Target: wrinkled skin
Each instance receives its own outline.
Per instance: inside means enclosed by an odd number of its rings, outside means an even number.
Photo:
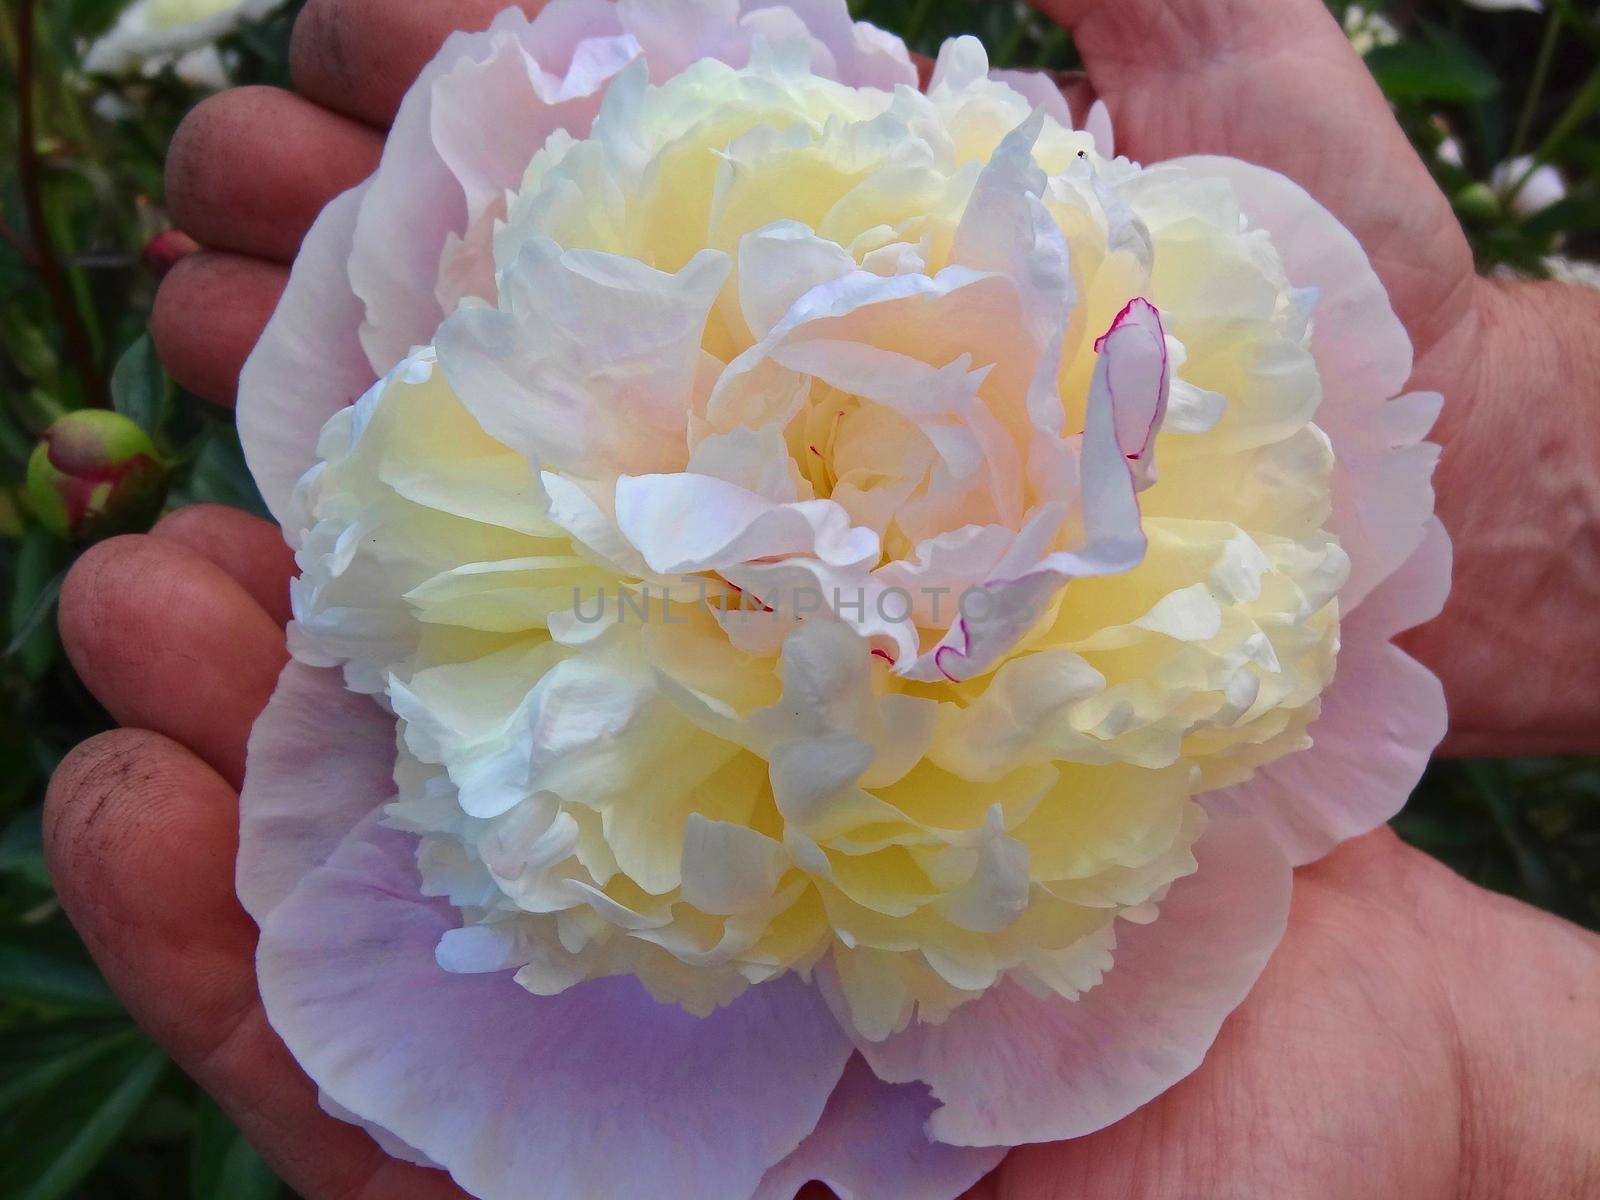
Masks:
[[[1414,385],[1446,393],[1439,508],[1458,545],[1457,587],[1445,614],[1408,643],[1447,682],[1457,749],[1497,752],[1576,749],[1600,744],[1590,613],[1597,602],[1596,430],[1571,382],[1594,386],[1598,353],[1584,345],[1600,300],[1560,285],[1493,286],[1476,279],[1461,230],[1318,0],[1261,5],[1237,0],[1049,0],[1043,7],[1074,29],[1094,90],[1109,102],[1126,154],[1147,161],[1187,152],[1223,152],[1277,167],[1303,184],[1361,237],[1419,349]],[[1524,906],[1479,891],[1379,830],[1299,872],[1287,939],[1198,1072],[1122,1123],[1078,1142],[1019,1149],[972,1194],[990,1200],[1141,1197],[1580,1196],[1600,1188],[1600,940]],[[251,962],[256,930],[233,898],[232,876],[245,739],[281,668],[290,558],[273,527],[228,509],[193,508],[168,517],[150,536],[110,540],[84,556],[63,593],[62,630],[79,673],[126,729],[91,740],[63,763],[49,791],[47,849],[63,901],[113,985],[139,1020],[233,1114],[259,1149],[307,1200],[440,1200],[463,1195],[443,1176],[388,1159],[363,1133],[321,1114],[309,1083],[264,1021]],[[302,96],[255,88],[225,94],[200,107],[177,136],[169,169],[170,202],[179,224],[208,247],[169,275],[157,304],[155,335],[172,373],[200,394],[228,403],[242,362],[281,291],[296,245],[322,204],[376,165],[383,126],[447,28],[485,25],[502,0],[311,0],[296,32],[293,65]]]

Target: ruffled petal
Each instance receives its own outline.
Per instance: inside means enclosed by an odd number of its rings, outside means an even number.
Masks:
[[[989,73],[990,78],[1011,87],[1037,108],[1043,109],[1045,114],[1067,129],[1074,128],[1069,107],[1063,94],[1050,74],[1039,70],[992,69]]]
[[[848,512],[831,501],[821,500],[779,504],[719,478],[683,472],[619,479],[616,496],[617,526],[655,572],[668,574],[732,568],[749,561],[768,561],[795,555],[815,555],[824,565],[861,569],[877,558],[880,543],[871,530],[851,526]]]
[[[1417,419],[1438,397],[1397,397],[1411,373],[1413,347],[1362,247],[1351,232],[1293,181],[1269,169],[1232,159],[1199,155],[1174,161],[1196,175],[1228,180],[1251,223],[1269,232],[1292,285],[1316,289],[1311,345],[1324,392],[1315,418],[1335,448],[1334,512],[1329,524],[1351,558],[1351,577],[1339,595],[1347,614],[1418,548],[1433,512],[1432,474],[1439,448],[1420,441],[1428,426]]]
[[[448,905],[419,896],[413,837],[383,828],[371,817],[267,919],[257,955],[263,997],[271,1023],[333,1103],[380,1127],[446,1168],[463,1187],[484,1200],[523,1200],[533,1179],[541,1193],[556,1196],[648,1196],[662,1200],[747,1200],[768,1168],[791,1152],[814,1127],[849,1055],[849,1045],[817,992],[792,976],[763,984],[703,1020],[651,1000],[631,977],[592,981],[554,997],[534,997],[505,973],[461,975],[439,969],[434,947],[457,920]]]
[[[525,167],[555,129],[586,135],[605,85],[636,55],[637,47],[596,5],[558,4],[531,21],[514,7],[500,14],[486,32],[452,34],[406,94],[386,142],[383,159],[363,203],[349,259],[350,284],[366,305],[361,339],[375,369],[382,373],[430,337],[446,314],[436,293],[443,253],[470,230],[487,240],[493,226],[478,219],[503,189],[519,185]]]
[[[941,1025],[917,1025],[880,1043],[861,1041],[858,1046],[879,1077],[898,1084],[922,1079],[943,1104],[929,1119],[929,1133],[940,1142],[964,1146],[1012,1145],[1082,1136],[1111,1125],[1198,1068],[1225,1018],[1246,996],[1285,930],[1291,886],[1290,866],[1264,829],[1248,821],[1216,821],[1195,846],[1198,872],[1175,882],[1149,925],[1119,924],[1114,962],[1104,981],[1075,1001],[1038,997],[1009,981],[956,1011]]]
[[[634,259],[592,251],[564,251],[547,239],[534,239],[503,274],[500,308],[465,304],[436,334],[440,365],[461,402],[491,436],[544,466],[585,477],[682,469],[689,455],[685,432],[707,315],[730,267],[727,255],[703,250],[678,273],[661,272]]]
[[[284,669],[270,702],[250,733],[245,781],[240,795],[240,844],[237,865],[237,890],[245,909],[261,924],[308,872],[325,863],[350,830],[394,794],[395,720],[371,698],[346,691],[339,671],[315,668],[291,661]]]
[[[790,10],[803,21],[811,36],[826,48],[833,60],[836,78],[847,85],[892,90],[898,86],[916,87],[919,78],[902,39],[869,23],[852,21],[845,0],[746,0],[746,13],[753,14],[767,8],[780,7]]]
[[[1202,800],[1212,811],[1250,816],[1267,825],[1295,866],[1317,860],[1344,840],[1370,831],[1393,817],[1407,800],[1448,727],[1443,687],[1430,671],[1388,641],[1393,634],[1429,619],[1442,609],[1450,573],[1450,542],[1441,525],[1433,519],[1421,548],[1396,572],[1382,583],[1344,625],[1336,678],[1324,694],[1321,714],[1308,730],[1311,747],[1265,766],[1246,782],[1205,795]]]
[[[296,482],[317,460],[316,447],[322,427],[332,415],[362,395],[377,378],[359,340],[364,307],[352,291],[346,269],[361,204],[369,184],[364,183],[335,199],[322,212],[306,236],[281,299],[243,369],[239,386],[237,425],[248,466],[271,513],[288,528]]]
[[[858,1057],[853,1057],[831,1098],[816,1129],[790,1156],[769,1171],[752,1200],[791,1200],[802,1186],[814,1180],[826,1184],[840,1200],[954,1200],[996,1166],[1004,1155],[1006,1147],[953,1147],[930,1140],[924,1128],[936,1105],[923,1086],[886,1084]]]

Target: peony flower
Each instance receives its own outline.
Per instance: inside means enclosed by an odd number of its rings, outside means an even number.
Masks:
[[[848,18],[842,0],[789,3],[557,0],[531,21],[514,12],[447,43],[403,103],[378,172],[319,219],[242,381],[239,421],[252,471],[297,551],[291,662],[253,734],[242,806],[239,894],[262,928],[258,965],[266,1012],[336,1114],[486,1198],[608,1196],[784,1198],[813,1178],[848,1196],[955,1198],[1018,1143],[1083,1135],[1118,1120],[1194,1069],[1284,932],[1292,869],[1393,815],[1445,729],[1439,683],[1389,641],[1441,607],[1450,547],[1432,512],[1434,395],[1403,395],[1411,347],[1356,239],[1283,176],[1210,156],[1145,166],[1110,156],[1110,129],[1074,130],[1060,96],[994,77],[975,39],[947,43],[924,95],[899,40]]]
[[[1491,172],[1489,184],[1496,194],[1504,198],[1511,211],[1522,217],[1530,217],[1566,198],[1565,182],[1558,168],[1549,164],[1536,165],[1532,156],[1520,156],[1497,164]]]
[[[215,44],[246,21],[260,19],[279,7],[284,0],[134,0],[120,14],[112,29],[90,45],[83,62],[86,70],[99,74],[152,76],[169,67],[184,80],[198,87],[220,88],[228,84],[227,68]]]

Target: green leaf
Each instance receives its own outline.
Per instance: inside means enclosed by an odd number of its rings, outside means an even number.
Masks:
[[[167,1067],[167,1058],[142,1039],[129,1048],[90,1065],[27,1105],[0,1133],[0,1194],[15,1200],[63,1200],[106,1156],[144,1105]]]
[[[202,1096],[197,1104],[190,1150],[189,1175],[189,1200],[273,1200],[280,1195],[281,1185],[272,1171],[248,1144],[228,1117],[208,1098]]]
[[[46,529],[35,525],[26,531],[17,556],[9,609],[9,634],[3,657],[20,657],[24,674],[31,679],[40,679],[54,657],[55,633],[51,621],[64,579],[64,572],[58,568],[60,545]]]
[[[243,509],[261,516],[269,515],[246,465],[236,431],[231,425],[217,424],[203,436],[188,479],[187,501],[191,503],[216,503]]]
[[[33,946],[4,943],[0,945],[0,997],[12,1002],[21,1002],[51,1009],[82,1012],[119,1012],[119,1005],[92,964]]]
[[[1584,124],[1600,107],[1600,67],[1596,67],[1560,116],[1535,153],[1535,161],[1541,163],[1549,161],[1565,140]]]
[[[24,880],[36,886],[48,888],[50,884],[43,853],[40,806],[36,805],[15,815],[0,833],[0,873]]]
[[[22,599],[20,587],[18,591],[19,602],[14,605],[14,611],[21,609],[19,615],[14,618],[11,638],[4,650],[4,656],[9,657],[22,652],[47,623],[53,613],[64,583],[66,572],[62,570],[46,581],[29,600]]]
[[[1386,96],[1395,101],[1423,101],[1474,105],[1492,99],[1500,89],[1500,81],[1478,55],[1462,41],[1442,33],[1430,34],[1375,49],[1364,59]]]
[[[7,1064],[5,1077],[0,1078],[0,1117],[91,1067],[105,1056],[140,1042],[141,1038],[134,1026],[125,1020],[111,1021],[42,1022],[0,1032],[0,1061]]]
[[[112,402],[115,410],[135,422],[148,433],[154,435],[160,430],[166,418],[170,401],[171,387],[147,332],[132,343],[117,362],[110,383]]]

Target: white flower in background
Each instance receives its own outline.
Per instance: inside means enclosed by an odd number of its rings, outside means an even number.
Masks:
[[[1543,5],[1542,0],[1461,0],[1467,5],[1481,10],[1498,12],[1519,10],[1537,13],[1543,12]]]
[[[1397,27],[1383,14],[1359,4],[1351,4],[1345,10],[1342,23],[1343,29],[1353,48],[1364,57],[1375,49],[1397,43],[1401,39]]]
[[[113,28],[91,45],[84,59],[84,68],[91,73],[117,76],[154,75],[169,67],[181,78],[197,87],[220,88],[228,83],[227,67],[215,43],[249,20],[260,19],[278,8],[285,0],[135,0],[119,16]]]
[[[1499,164],[1493,169],[1490,179],[1491,188],[1499,195],[1506,196],[1514,186],[1518,189],[1508,200],[1511,211],[1522,217],[1530,217],[1563,200],[1567,194],[1565,182],[1559,170],[1554,165],[1544,164],[1535,167],[1533,156],[1520,156]]]

